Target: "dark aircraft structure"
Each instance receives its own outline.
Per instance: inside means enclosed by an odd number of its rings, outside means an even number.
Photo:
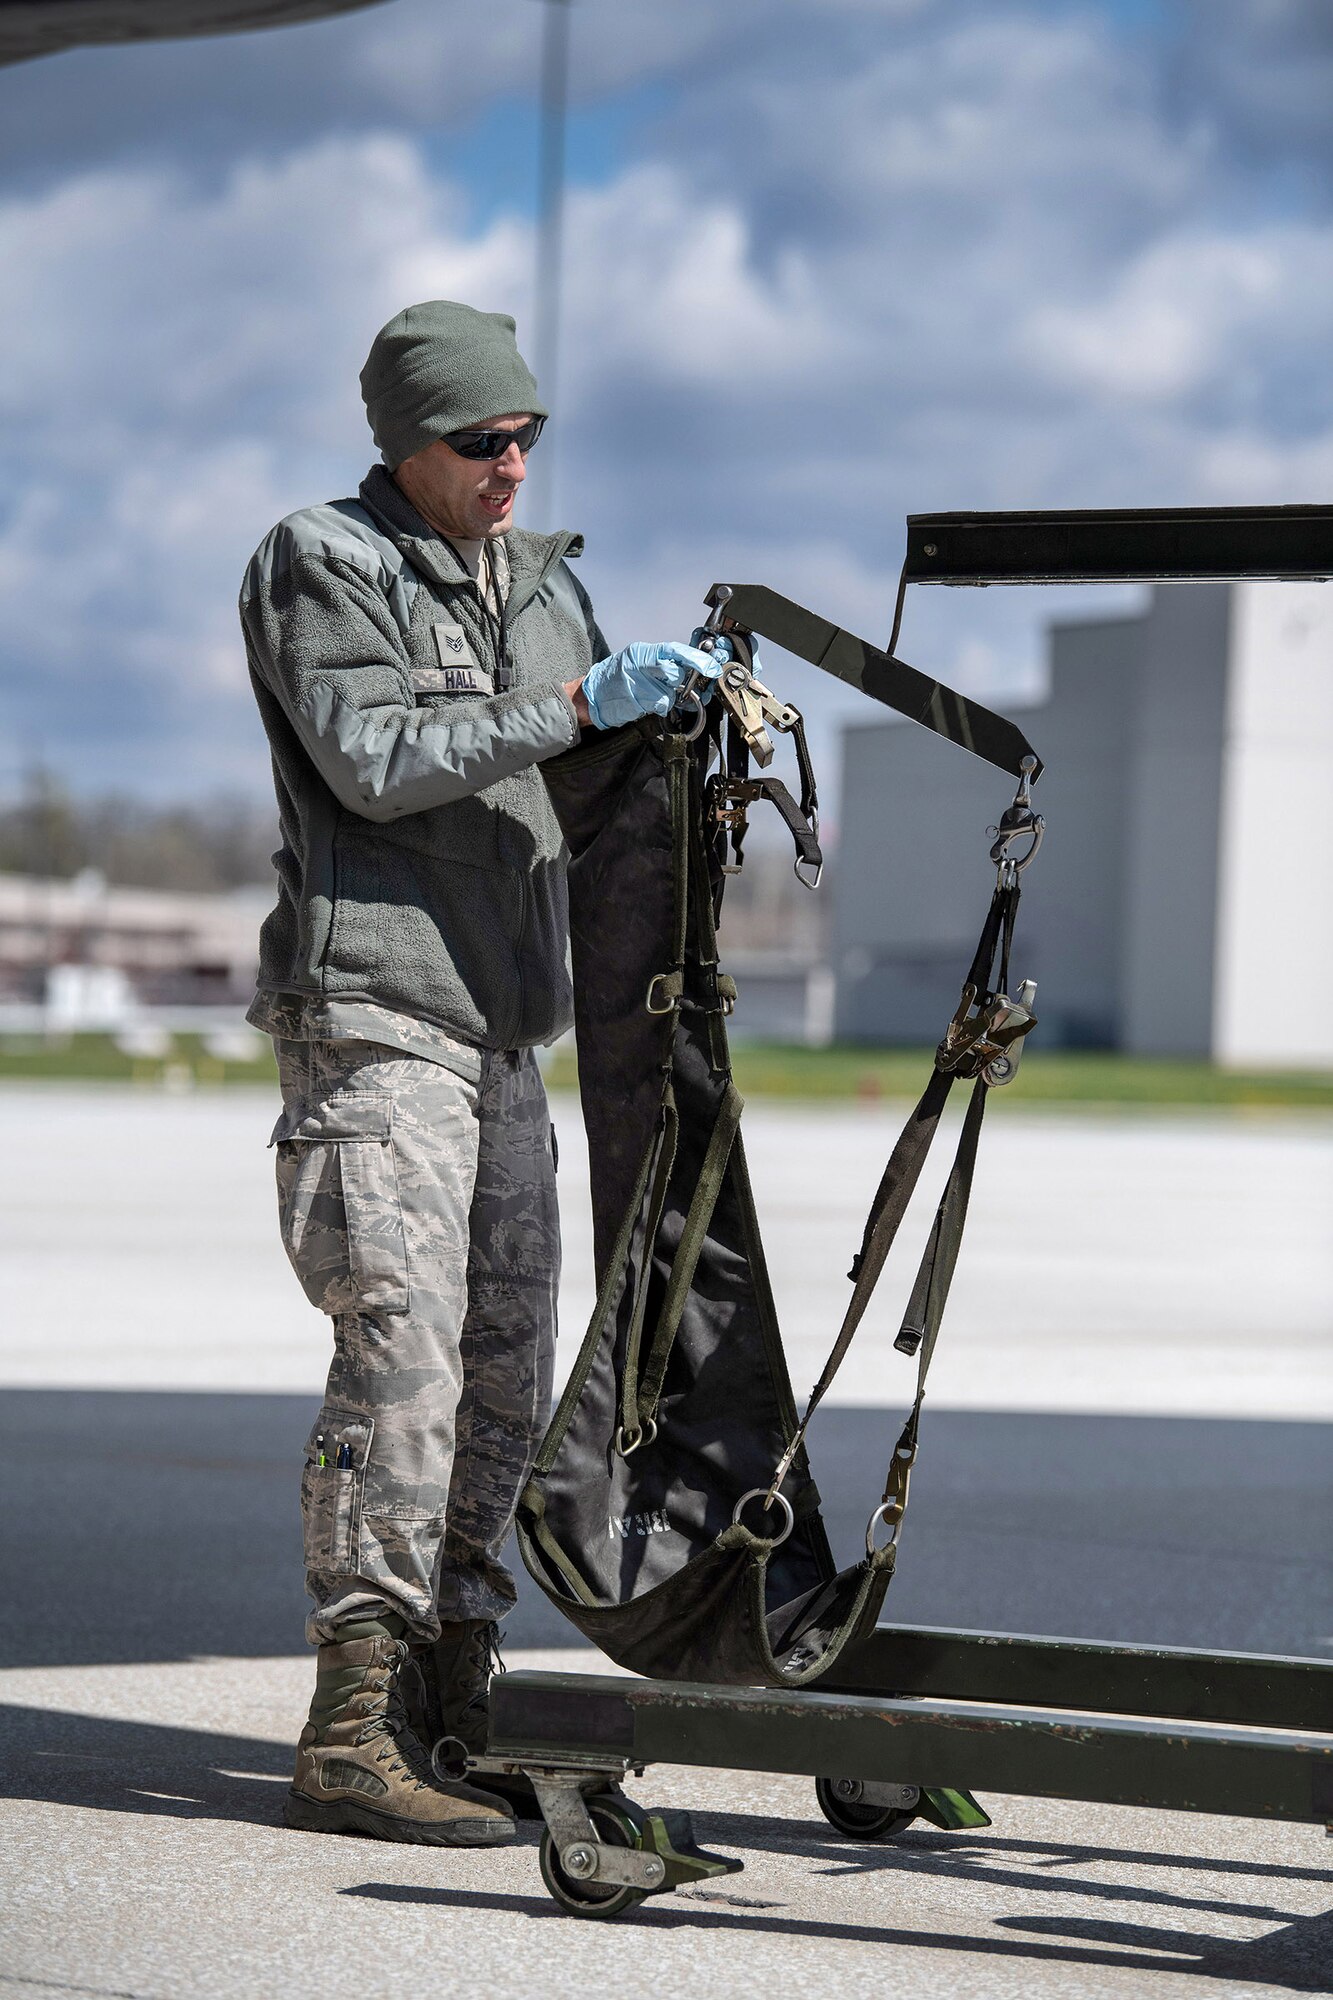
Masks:
[[[16,63],[82,45],[109,44],[243,32],[313,20],[378,4],[384,0],[0,0],[0,65]]]

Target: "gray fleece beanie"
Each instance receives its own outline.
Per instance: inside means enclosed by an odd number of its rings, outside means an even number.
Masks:
[[[377,335],[360,377],[363,399],[376,444],[391,471],[423,447],[456,430],[483,424],[487,418],[522,412],[544,417],[549,414],[537,397],[537,383],[516,348],[514,319],[504,314],[480,312],[462,303],[434,300],[407,307],[387,323]]]

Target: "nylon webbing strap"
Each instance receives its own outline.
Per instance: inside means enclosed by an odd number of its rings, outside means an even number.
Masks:
[[[916,1397],[890,1460],[882,1500],[886,1522],[898,1530],[907,1506],[910,1475],[916,1456],[920,1417],[927,1379],[961,1245],[989,1086],[978,1076],[973,1087],[958,1146],[904,1316],[902,1334],[919,1340]]]
[[[690,746],[681,735],[667,735],[663,746],[672,839],[672,885],[673,911],[671,945],[672,959],[669,970],[655,974],[649,984],[647,1002],[650,1013],[666,1014],[678,1008],[683,995],[688,926],[690,841],[688,829],[691,773]]]
[[[726,780],[728,785],[739,785],[748,782],[750,771],[749,747],[734,715],[727,714],[725,752]],[[725,863],[725,848],[729,835],[733,868],[739,870],[743,863],[743,848],[747,830],[746,816],[741,812],[728,823],[722,823],[722,859]],[[720,791],[720,797],[726,797],[720,777],[712,782]]]
[[[673,969],[683,969],[686,953],[688,930],[690,841],[689,836],[689,816],[691,761],[688,743],[681,736],[667,736],[664,748],[668,784],[672,839],[673,877]]]
[[[799,1425],[775,1471],[768,1493],[771,1502],[800,1450],[812,1418],[836,1376],[865,1313],[931,1149],[956,1072],[943,1068],[944,1045],[940,1046],[932,1075],[892,1152],[869,1212],[860,1248],[851,1267],[853,1290],[836,1340]],[[915,1281],[898,1341],[919,1337],[918,1396],[891,1461],[883,1505],[892,1505],[896,1472],[901,1466],[902,1486],[896,1521],[900,1521],[916,1445],[916,1433],[925,1381],[956,1264],[968,1204],[988,1083],[978,1074],[945,1187]],[[985,996],[1005,988],[1019,892],[1017,882],[995,889],[963,990]]]
[[[580,1353],[534,1465],[534,1475],[544,1475],[550,1471],[584,1388],[605,1325],[620,1289],[625,1267],[631,1255],[635,1232],[664,1134],[665,1100],[639,1167],[633,1193],[622,1220],[601,1283]],[[636,1266],[635,1285],[641,1280]],[[669,1071],[666,1091],[670,1091]]]
[[[640,1331],[636,1326],[626,1360],[623,1402],[625,1428],[644,1427],[655,1415],[674,1341],[724,1179],[743,1109],[743,1098],[729,1079],[680,1235],[643,1372],[639,1377]],[[705,847],[702,797],[699,768],[692,759],[687,766],[687,820],[683,828],[675,815],[673,793],[673,843],[688,842],[690,865],[685,884],[694,916],[698,964],[707,1009],[715,1017],[726,1000],[726,981],[719,976],[717,930]],[[725,1036],[718,1040],[719,1022],[711,1021],[714,1061],[726,1061]]]
[[[783,781],[765,776],[750,781],[757,793],[774,805],[792,836],[799,863],[817,868],[822,862],[822,850],[807,810],[797,802]]]
[[[638,1431],[636,1383],[653,1250],[674,1166],[679,1134],[679,1118],[673,1084],[674,1027],[670,1029],[664,1053],[661,1101],[628,1204],[605,1269],[583,1344],[535,1463],[534,1478],[550,1472],[583,1391],[608,1320],[624,1287],[627,1265],[632,1264],[628,1282],[631,1310],[621,1415],[621,1432]],[[667,736],[663,745],[672,839],[672,944],[676,960],[670,973],[659,973],[649,985],[649,1010],[670,1016],[673,1025],[682,996],[689,913],[690,799],[691,764],[688,743],[679,736]],[[668,1006],[653,1006],[655,995],[664,992],[670,997]]]
[[[656,1239],[667,1199],[679,1136],[679,1121],[672,1082],[674,1035],[666,1050],[662,1106],[659,1128],[660,1143],[653,1169],[640,1255],[635,1271],[632,1309],[622,1377],[620,1435],[636,1443],[642,1432],[638,1398],[639,1362]],[[649,988],[650,1010],[672,1013],[673,1020],[683,997],[685,964],[688,941],[691,875],[693,764],[688,740],[675,733],[664,738],[663,752],[667,779],[672,852],[673,928],[673,964],[669,976],[658,975]],[[654,991],[669,994],[670,1007],[652,1007]]]
[[[951,1074],[936,1069],[895,1145],[870,1210],[861,1246],[852,1266],[854,1286],[840,1329],[821,1376],[812,1392],[805,1413],[773,1476],[770,1492],[775,1495],[801,1447],[810,1422],[838,1372],[866,1310],[925,1163],[954,1080]]]
[[[658,1322],[651,1344],[638,1395],[638,1420],[642,1425],[655,1415],[674,1341],[727,1169],[743,1109],[743,1100],[733,1084],[729,1084],[704,1158],[673,1262]]]
[[[808,747],[803,721],[798,721],[790,732],[796,753],[801,782],[800,813],[814,831],[817,822],[818,798],[814,770]]]
[[[993,986],[996,991],[1008,991],[1011,948],[1021,890],[1016,883],[994,890],[977,949],[965,980],[981,994]],[[999,964],[996,970],[997,947],[999,952]]]
[[[638,1400],[638,1367],[654,1249],[674,1165],[679,1134],[679,1119],[673,1091],[668,1082],[659,1129],[660,1142],[652,1177],[651,1191],[643,1227],[641,1251],[635,1267],[631,1320],[628,1332],[622,1382],[621,1427],[626,1437],[636,1439],[642,1428]]]

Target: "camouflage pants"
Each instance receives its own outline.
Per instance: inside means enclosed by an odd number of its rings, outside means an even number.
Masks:
[[[312,1643],[332,1637],[343,1622],[393,1609],[421,1639],[438,1636],[439,1621],[503,1616],[517,1594],[500,1554],[550,1409],[560,1251],[552,1136],[543,1084],[531,1052],[483,1053],[481,1081],[472,1084],[438,1064],[368,1042],[278,1041],[284,1112],[275,1131],[280,1223],[284,1246],[309,1299],[333,1318],[335,1350],[322,1409],[307,1446],[302,1499],[307,1586],[316,1607],[306,1627]]]

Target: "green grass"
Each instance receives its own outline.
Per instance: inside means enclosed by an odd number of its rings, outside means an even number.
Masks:
[[[1200,1106],[1333,1109],[1333,1072],[1228,1072],[1201,1061],[1131,1058],[1112,1053],[1043,1052],[1037,1047],[1026,1054],[1014,1084],[996,1093],[996,1103],[1025,1104],[1044,1103],[1141,1106]],[[930,1050],[841,1047],[810,1049],[796,1045],[740,1044],[733,1050],[736,1081],[743,1095],[825,1100],[844,1099],[915,1098],[923,1088],[932,1067]],[[552,1084],[573,1086],[576,1076],[572,1056],[561,1050],[549,1076]]]
[[[1025,1056],[1016,1083],[995,1095],[997,1104],[1060,1104],[1138,1107],[1300,1108],[1333,1111],[1333,1073],[1223,1071],[1203,1062],[1133,1058],[1106,1053],[1047,1052],[1036,1047]],[[107,1035],[81,1034],[56,1039],[0,1037],[0,1080],[60,1080],[135,1083],[149,1088],[261,1084],[274,1087],[277,1073],[267,1046],[254,1063],[218,1060],[196,1036],[178,1035],[163,1058],[125,1055]],[[796,1045],[740,1044],[734,1051],[736,1079],[744,1096],[818,1100],[864,1100],[915,1098],[923,1087],[930,1069],[930,1050],[839,1047],[815,1050]],[[552,1088],[575,1088],[577,1077],[572,1049],[556,1050],[546,1071]]]
[[[253,1083],[276,1085],[276,1069],[270,1045],[258,1042],[259,1058],[255,1062],[223,1061],[209,1053],[198,1035],[176,1035],[168,1052],[162,1058],[130,1055],[119,1049],[110,1035],[84,1033],[53,1037],[0,1037],[0,1080],[52,1080],[135,1083],[154,1088]]]

